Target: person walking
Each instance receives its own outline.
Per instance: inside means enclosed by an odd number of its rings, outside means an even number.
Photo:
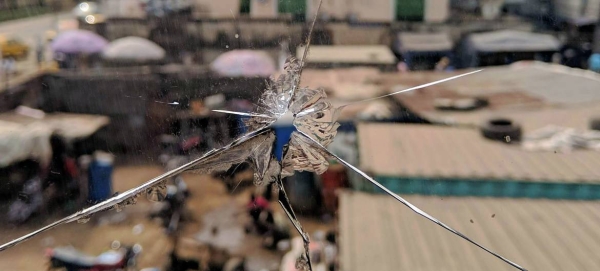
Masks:
[[[38,68],[41,69],[43,68],[44,60],[44,45],[41,37],[38,37],[37,43],[36,46],[36,57]]]

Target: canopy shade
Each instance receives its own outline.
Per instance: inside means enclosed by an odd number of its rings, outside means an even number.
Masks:
[[[551,35],[547,34],[532,33],[510,30],[504,30],[500,31],[496,31],[470,35],[468,39],[471,46],[478,52],[545,52],[558,51],[561,45],[557,38]]]
[[[165,50],[155,43],[149,40],[140,37],[130,36],[131,37],[126,37],[115,40],[108,45],[103,51],[103,57],[107,59],[116,60],[135,60],[139,61],[156,60],[161,60],[166,56]]]
[[[246,77],[261,76],[269,76],[276,72],[276,68],[274,60],[264,51],[248,50],[233,50],[222,54],[213,61],[210,66],[212,70],[224,76],[242,76]]]
[[[107,45],[108,41],[99,35],[93,32],[85,30],[78,30],[69,30],[58,34],[54,40],[52,41],[51,48],[53,52],[57,52],[70,54],[85,53],[89,54],[98,53],[102,51]]]

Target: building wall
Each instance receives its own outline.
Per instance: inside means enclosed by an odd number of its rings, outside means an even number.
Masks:
[[[394,8],[396,0],[349,0],[349,6],[350,8],[348,12],[356,17],[359,21],[374,22],[389,22],[393,21],[395,17]]]
[[[349,7],[349,0],[323,0],[319,13],[321,17],[322,16],[327,18],[334,19],[342,20],[346,18],[350,10]],[[319,0],[307,0],[306,16],[307,20],[312,20],[316,13],[316,11],[319,6]]]
[[[250,16],[253,18],[277,18],[279,14],[278,11],[278,0],[251,0],[250,5]]]
[[[137,36],[145,38],[149,38],[150,30],[146,20],[130,19],[119,19],[115,18],[107,21],[105,26],[106,28],[105,38],[111,41],[120,38],[130,36]]]
[[[307,0],[278,0],[278,12],[280,13],[297,14],[303,14],[303,16],[306,12],[307,4]]]
[[[142,2],[139,0],[101,0],[99,3],[101,12],[108,18],[146,18],[146,11],[142,7]]]
[[[450,4],[449,0],[323,0],[320,12],[322,17],[339,20],[344,20],[350,17],[363,22],[391,22],[395,20],[411,20],[433,22],[443,22],[448,18]],[[314,17],[317,8],[320,0],[307,0],[306,18],[309,20]]]
[[[40,5],[39,1],[33,0],[17,0],[16,2],[19,7],[27,7],[36,6]]]
[[[205,46],[215,45],[223,48],[227,45],[232,48],[237,48],[237,46],[255,48],[274,47],[278,48],[278,45],[282,38],[290,38],[293,45],[300,42],[302,31],[302,24],[291,24],[285,20],[272,21],[258,20],[252,20],[245,18],[240,20],[226,20],[212,21],[208,20],[189,22],[186,27],[186,34],[193,39],[201,42]]]
[[[353,26],[346,23],[331,23],[327,24],[327,28],[331,30],[333,38],[333,45],[371,45],[382,44],[384,45],[391,44],[391,36],[389,27],[383,26]]]
[[[443,22],[447,20],[449,16],[449,12],[450,0],[426,0],[424,10],[424,22],[439,23]]]
[[[0,11],[20,8],[43,7],[59,7],[62,9],[70,7],[75,6],[76,2],[72,0],[0,0]]]
[[[240,0],[194,0],[192,4],[194,11],[194,17],[202,19],[207,18],[235,18],[239,17],[240,9]]]

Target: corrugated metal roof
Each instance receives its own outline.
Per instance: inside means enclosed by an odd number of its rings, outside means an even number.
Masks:
[[[482,72],[456,80],[414,91],[392,96],[412,111],[430,120],[464,124],[479,124],[492,117],[508,117],[521,124],[526,131],[538,129],[550,124],[581,129],[588,129],[591,118],[600,116],[600,75],[592,72],[539,62],[520,62],[513,65],[487,68]],[[312,70],[308,69],[303,72],[302,86],[309,86],[315,88],[324,87],[332,98],[351,101],[365,99],[384,94],[379,91],[392,92],[450,77],[454,74],[439,72],[380,73],[376,69],[355,68],[350,69]],[[434,102],[436,98],[464,98],[467,97],[483,97],[489,101],[489,106],[474,111],[462,112],[440,111],[435,109]]]
[[[410,51],[419,52],[426,52],[449,51],[453,49],[453,44],[451,39],[448,33],[416,33],[402,32],[398,34],[398,42],[399,42],[397,50],[401,52],[406,52]]]
[[[600,221],[600,201],[565,201],[483,198],[447,198],[416,196],[406,196],[407,200],[459,231],[485,246],[530,270],[559,271],[600,270],[600,258],[596,255],[600,248],[600,233],[597,226]],[[413,271],[516,270],[505,263],[414,213],[388,196],[376,195],[354,192],[344,192],[340,195],[339,228],[339,238],[341,270],[350,271],[376,270],[381,271],[395,271],[408,270]]]
[[[305,60],[309,63],[340,63],[363,64],[393,65],[396,61],[396,58],[389,47],[384,45],[363,45],[359,46],[347,45],[314,45],[310,47],[310,57]],[[304,47],[298,47],[296,51],[296,58],[301,59],[304,53]]]
[[[600,181],[600,152],[585,150],[578,150],[570,153],[536,152],[525,151],[517,145],[510,145],[483,138],[478,130],[426,125],[360,123],[358,127],[360,162],[361,168],[379,176],[421,177],[430,178],[477,179],[558,182],[596,183]]]
[[[468,38],[469,43],[473,46],[474,49],[480,52],[527,52],[550,51],[558,51],[561,45],[558,39],[553,36],[548,34],[544,34],[510,30],[502,30],[498,31],[488,32],[477,34],[471,34]]]
[[[592,72],[556,65],[537,62],[520,62],[509,66],[487,68],[482,72],[463,78],[423,89],[394,96],[400,102],[414,112],[431,120],[473,124],[478,124],[493,116],[512,116],[513,120],[521,123],[528,128],[536,129],[548,124],[553,124],[583,129],[588,127],[590,118],[600,115],[600,75]],[[391,92],[449,77],[448,73],[422,72],[415,72],[399,75],[385,74],[380,76],[379,80],[383,88]],[[434,108],[434,100],[438,98],[453,98],[457,97],[483,97],[489,101],[490,106],[477,110],[466,112],[457,112],[439,111]]]
[[[523,129],[526,133],[551,125],[574,128],[580,130],[589,130],[591,119],[600,117],[600,107],[596,104],[592,104],[573,108],[558,108],[531,110],[524,110],[505,108],[498,110],[481,110],[475,113],[455,112],[444,112],[432,110],[419,112],[421,116],[429,120],[455,124],[478,125],[491,118],[498,117],[508,118],[520,124]]]
[[[445,89],[467,96],[484,95],[519,91],[541,99],[548,105],[572,105],[591,102],[600,102],[600,74],[588,71],[540,62],[518,62],[513,65],[485,68],[484,71],[461,79],[447,82],[428,88],[432,90]],[[394,74],[383,74],[380,79],[383,84],[391,89],[394,85],[399,84],[407,86],[412,86],[423,84],[449,77],[452,74],[435,72],[410,72],[402,75]],[[396,97],[401,98],[407,95],[397,95]],[[515,101],[514,105],[518,105],[520,101]]]

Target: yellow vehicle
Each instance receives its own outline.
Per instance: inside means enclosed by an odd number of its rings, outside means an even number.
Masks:
[[[27,57],[30,49],[29,46],[22,41],[17,39],[4,39],[0,38],[0,47],[2,58],[9,58],[11,57],[17,59],[22,59]]]

